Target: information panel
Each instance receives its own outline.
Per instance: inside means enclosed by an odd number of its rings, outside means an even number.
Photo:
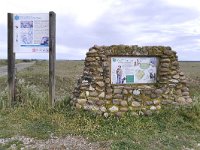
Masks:
[[[13,36],[14,48],[14,52],[18,53],[41,52],[48,52],[49,50],[49,14],[47,13],[43,13],[45,14],[14,14],[13,17],[13,30],[14,34]]]
[[[111,84],[128,84],[147,83],[156,83],[157,72],[158,62],[158,58],[156,57],[111,57]]]

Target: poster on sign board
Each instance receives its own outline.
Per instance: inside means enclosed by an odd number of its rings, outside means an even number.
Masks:
[[[156,83],[157,73],[158,62],[158,58],[156,57],[111,57],[111,84],[129,84],[148,83]]]
[[[13,32],[14,52],[17,53],[41,53],[45,53],[49,51],[49,15],[48,13],[38,14],[14,14],[13,17]]]

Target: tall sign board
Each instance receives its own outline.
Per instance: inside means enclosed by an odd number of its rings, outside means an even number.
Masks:
[[[44,52],[48,52],[49,50],[49,14],[47,13],[45,14],[14,14],[13,17],[14,39],[14,52],[17,53],[21,53]]]
[[[8,106],[11,106],[12,103],[15,99],[15,53],[49,53],[49,105],[53,107],[55,100],[55,53],[56,45],[55,47],[56,37],[56,15],[53,11],[48,13],[23,14],[16,14],[8,13],[8,73],[9,95],[9,99]]]

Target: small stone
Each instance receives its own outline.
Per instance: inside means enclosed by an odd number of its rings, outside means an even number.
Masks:
[[[102,92],[99,96],[99,98],[104,98],[105,96],[105,92]]]
[[[138,113],[134,112],[131,112],[131,115],[134,116],[138,116]]]
[[[152,93],[150,97],[153,98],[151,99],[157,98],[156,94]]]
[[[120,103],[121,102],[117,99],[113,99],[112,102],[114,105],[119,105]]]
[[[191,98],[187,98],[186,101],[188,103],[192,103],[192,99]]]
[[[97,85],[101,87],[104,87],[105,86],[104,82],[100,81],[96,83],[98,84]]]
[[[148,111],[144,111],[144,115],[149,116],[153,115],[152,114],[152,111],[150,110],[146,110]]]
[[[153,104],[153,102],[151,101],[146,101],[146,105],[148,105],[148,106]]]
[[[182,72],[179,73],[180,76],[184,76],[184,73]]]
[[[86,99],[77,99],[77,102],[81,105],[85,104],[87,101]]]
[[[155,106],[151,106],[150,109],[151,110],[156,110],[156,107]]]
[[[86,91],[86,97],[90,96],[89,95],[89,91]]]
[[[183,87],[182,90],[184,92],[189,92],[189,88],[185,87]]]
[[[90,84],[89,91],[94,91],[95,90]]]
[[[176,90],[175,94],[179,96],[182,96],[182,93],[180,89],[178,90]]]
[[[160,62],[163,63],[170,63],[170,59],[161,59]]]
[[[118,112],[119,108],[117,106],[113,106],[109,108],[109,111],[113,113],[114,112]]]
[[[81,98],[85,98],[86,94],[85,96],[85,92],[81,92],[79,97]]]
[[[167,68],[171,65],[168,63],[163,63],[162,62],[161,67]]]
[[[156,105],[160,104],[160,101],[159,100],[155,100],[154,99],[153,104]]]
[[[113,97],[117,99],[123,99],[123,95],[121,94],[115,94]]]
[[[102,112],[106,112],[107,109],[103,106],[101,107],[100,108],[101,113]]]
[[[94,91],[92,92],[90,92],[89,95],[94,97],[98,96],[98,93]]]
[[[173,79],[179,79],[181,77],[179,75],[175,75],[174,74]]]
[[[99,101],[96,101],[96,104],[99,106],[103,106],[101,105],[105,104],[105,101],[101,100],[97,100]]]
[[[106,118],[110,115],[108,113],[104,113],[104,117]]]
[[[82,107],[80,104],[76,103],[76,107],[77,109],[81,109]]]
[[[168,72],[171,71],[167,68],[161,68],[160,71],[163,72]]]
[[[180,97],[176,99],[177,102],[182,104],[185,103],[185,98],[184,97]]]
[[[108,94],[110,95],[106,95],[105,98],[106,99],[112,99],[112,94]]]
[[[132,104],[133,107],[138,107],[142,105],[138,102],[136,101],[133,101]]]
[[[121,112],[117,112],[114,114],[118,117],[122,117],[123,113]]]
[[[126,107],[122,107],[121,106],[120,111],[125,112],[129,111],[128,110],[128,108]]]
[[[155,92],[157,95],[160,95],[164,92],[160,89],[156,89]]]
[[[133,90],[133,95],[137,95],[135,96],[140,95],[140,90]]]
[[[173,83],[178,83],[179,81],[175,79],[170,79],[172,80],[168,80]]]
[[[103,72],[103,69],[101,68],[97,68],[97,71],[101,73]]]
[[[128,105],[127,101],[124,100],[120,102],[121,106],[123,106],[123,107]]]
[[[96,53],[98,52],[94,49],[90,49],[88,53],[86,54],[91,54]]]
[[[182,95],[185,96],[189,96],[189,92],[183,92]]]
[[[128,92],[125,88],[123,91],[124,96],[125,95],[129,94],[128,93]]]
[[[122,89],[114,89],[114,94],[121,94],[122,93]]]
[[[159,105],[155,107],[157,108],[155,109],[160,110],[161,108],[161,106]]]
[[[172,70],[171,75],[176,75],[177,73],[177,71],[173,71]]]

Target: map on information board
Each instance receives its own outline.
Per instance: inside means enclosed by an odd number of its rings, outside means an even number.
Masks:
[[[147,83],[156,83],[157,72],[158,62],[158,58],[156,57],[111,57],[111,84],[128,84]]]
[[[49,50],[49,14],[47,13],[45,14],[14,14],[13,16],[13,20],[14,42],[14,51],[17,52],[21,53],[38,52],[48,52]]]

